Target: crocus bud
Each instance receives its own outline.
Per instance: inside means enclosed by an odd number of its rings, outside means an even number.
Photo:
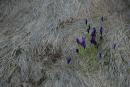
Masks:
[[[87,30],[88,34],[90,30],[90,23]]]
[[[76,49],[76,53],[79,53],[79,49]]]
[[[100,53],[99,52],[99,57],[102,58],[102,54]]]
[[[85,37],[82,37],[82,45],[85,49],[86,47],[86,42]]]
[[[92,36],[96,36],[96,28],[94,27],[92,32],[91,35]]]
[[[100,33],[102,37],[103,30],[103,27],[101,25],[100,29]]]
[[[88,20],[86,18],[85,22],[87,26],[88,23]]]
[[[104,17],[102,15],[101,19],[102,23],[104,21]]]
[[[67,64],[70,64],[71,62],[71,58],[69,58],[71,57],[67,58]]]

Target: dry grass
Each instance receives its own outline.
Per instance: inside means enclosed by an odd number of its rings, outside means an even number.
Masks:
[[[116,1],[111,0],[107,1],[108,0],[87,0],[89,1],[81,0],[83,1],[75,0],[53,0],[55,1],[47,0],[37,0],[39,1],[30,0],[26,1],[26,0],[20,2],[16,1],[16,2],[12,0],[12,2],[3,1],[1,4],[0,9],[2,9],[0,13],[1,14],[0,21],[0,86],[3,87],[22,87],[20,86],[27,87],[129,87],[129,67],[130,63],[129,54],[130,46],[128,24],[126,24],[126,21],[122,15],[117,13],[121,11],[116,11],[116,9],[122,11],[125,7],[123,1],[115,0]],[[102,52],[104,57],[100,60],[95,62],[91,61],[98,68],[94,68],[92,66],[88,68],[93,68],[90,73],[87,68],[90,61],[86,64],[83,57],[90,59],[90,55],[85,54],[84,56],[79,56],[72,50],[76,48],[75,38],[79,36],[79,32],[85,32],[86,30],[85,23],[84,19],[88,18],[94,27],[100,26],[100,22],[98,20],[101,15],[105,16],[106,19],[103,24],[102,24],[105,30],[104,36],[104,40],[97,52]],[[66,61],[67,56],[72,58],[72,63],[68,65]],[[117,46],[114,50],[112,47],[113,43],[117,43]],[[91,57],[93,60],[93,55]],[[115,4],[119,3],[119,5]],[[96,56],[94,53],[94,57]]]

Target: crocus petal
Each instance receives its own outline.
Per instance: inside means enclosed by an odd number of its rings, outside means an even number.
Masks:
[[[82,37],[85,37],[85,34],[86,33],[82,32]]]
[[[86,40],[84,36],[82,36],[82,45],[85,49],[86,47]]]
[[[82,36],[82,41],[85,40],[85,36]]]
[[[86,48],[86,41],[83,41],[82,44],[83,47]]]
[[[79,38],[76,38],[76,42],[79,44],[83,43],[81,42],[83,41]]]

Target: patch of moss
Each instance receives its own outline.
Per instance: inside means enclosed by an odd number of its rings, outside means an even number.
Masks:
[[[86,38],[87,46],[85,49],[80,45],[77,46],[77,47],[79,50],[79,56],[81,59],[82,57],[85,63],[86,61],[85,66],[87,67],[84,67],[90,70],[93,68],[97,67],[98,62],[97,61],[96,57],[98,52],[98,48],[94,45],[92,44],[90,45],[91,34],[90,33],[88,34],[89,33],[85,34]]]
[[[91,38],[91,34],[89,33],[87,33],[85,34],[87,46],[85,49],[80,45],[78,45],[79,53],[80,55],[84,57],[85,56],[87,56],[96,57],[98,49],[97,50],[96,46],[90,43]]]

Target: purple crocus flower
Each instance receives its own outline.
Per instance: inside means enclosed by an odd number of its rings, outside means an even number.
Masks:
[[[96,32],[96,28],[94,26],[93,31],[95,34]]]
[[[97,43],[95,37],[96,36],[92,36],[91,41],[90,39],[91,44],[97,45]]]
[[[93,45],[97,46],[96,37],[96,28],[94,27],[92,32],[91,35],[91,41],[90,39],[91,44],[95,44]]]
[[[104,57],[103,56],[102,52],[99,52],[98,55],[97,59],[100,60]]]
[[[79,38],[76,38],[76,42],[79,44],[83,43],[81,42],[83,41]]]
[[[77,43],[85,48],[86,48],[86,40],[84,36],[82,36],[81,40],[80,38],[76,38],[76,41]]]
[[[92,38],[94,36],[96,36],[96,28],[94,27],[92,32],[91,34]]]
[[[71,57],[67,58],[67,64],[70,64],[71,62],[71,58],[69,58]]]

